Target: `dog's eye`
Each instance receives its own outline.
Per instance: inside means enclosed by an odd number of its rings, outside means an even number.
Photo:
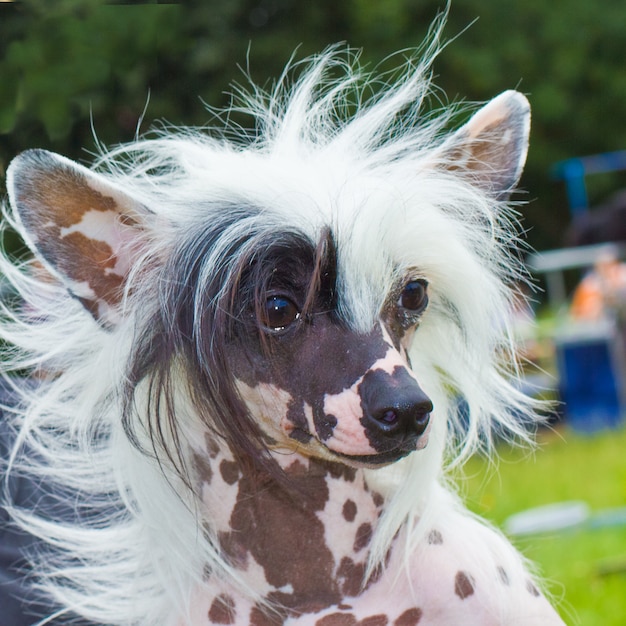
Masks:
[[[267,298],[263,312],[263,317],[262,321],[266,328],[277,331],[284,329],[299,319],[300,313],[297,307],[291,300],[284,296],[275,295]]]
[[[428,303],[427,287],[428,283],[422,279],[418,279],[407,282],[398,300],[398,306],[408,311],[415,312],[420,312],[425,309]]]

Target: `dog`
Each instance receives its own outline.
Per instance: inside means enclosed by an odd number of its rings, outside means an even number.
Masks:
[[[525,275],[519,256],[517,216],[509,200],[525,162],[530,120],[528,100],[509,90],[478,109],[456,131],[448,129],[461,112],[459,106],[423,113],[431,88],[431,66],[440,45],[433,39],[419,60],[411,60],[385,88],[361,67],[357,55],[334,48],[288,70],[268,94],[255,86],[233,107],[254,117],[256,130],[244,133],[234,122],[221,128],[164,131],[100,154],[92,169],[40,149],[18,155],[8,168],[6,218],[34,253],[33,261],[2,260],[2,270],[22,304],[4,307],[5,380],[19,398],[5,408],[17,432],[7,471],[47,486],[72,511],[69,516],[7,503],[14,523],[38,541],[31,553],[32,583],[49,610],[42,622],[146,626],[268,625],[365,626],[563,624],[522,558],[499,532],[467,511],[449,483],[448,469],[498,438],[529,440],[537,404],[519,392],[510,319],[515,285]],[[15,371],[32,373],[28,383],[16,383]]]

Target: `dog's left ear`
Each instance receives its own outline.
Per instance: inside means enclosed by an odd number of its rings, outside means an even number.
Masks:
[[[506,91],[492,100],[482,108],[442,146],[443,166],[448,169],[464,173],[476,184],[498,199],[506,199],[518,182],[526,159],[530,126],[530,106],[525,96],[515,91]]]
[[[103,177],[61,156],[42,150],[31,150],[21,154],[12,161],[7,172],[7,187],[10,200],[21,228],[21,234],[49,272],[60,280],[72,295],[80,301],[96,320],[106,327],[114,326],[120,320],[120,306],[129,273],[143,246],[145,239],[145,223],[151,214],[147,209]]]

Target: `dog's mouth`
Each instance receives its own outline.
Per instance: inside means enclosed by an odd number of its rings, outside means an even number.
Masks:
[[[404,440],[397,445],[390,449],[373,454],[358,455],[354,454],[347,454],[326,448],[332,455],[351,465],[375,469],[392,464],[406,457],[412,453],[426,447],[428,443],[430,428],[430,423],[425,432],[419,436],[408,440]]]
[[[374,469],[386,466],[394,463],[421,449],[425,448],[428,442],[429,429],[420,436],[409,440],[405,440],[390,448],[373,454],[346,454],[330,447],[306,431],[291,432],[291,439],[297,441],[306,447],[310,446],[315,440],[314,448],[318,449],[317,456],[321,453],[322,457],[340,462],[356,467],[362,467]]]
[[[356,465],[370,468],[381,467],[392,464],[411,454],[415,449],[398,449],[377,454],[367,455],[348,455],[335,452],[331,452],[334,456],[338,457],[344,461],[348,461],[350,465]]]

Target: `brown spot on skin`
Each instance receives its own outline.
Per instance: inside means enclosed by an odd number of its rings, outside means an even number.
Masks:
[[[402,613],[394,622],[394,626],[416,626],[420,621],[422,617],[422,610],[416,607],[407,610]]]
[[[384,500],[383,496],[379,493],[374,491],[373,493],[372,491],[372,497],[374,505],[378,508],[382,507],[383,503],[384,505]]]
[[[240,474],[238,464],[234,461],[222,460],[219,467],[221,476],[227,484],[232,485],[236,484],[238,482]]]
[[[358,622],[358,626],[385,626],[389,623],[389,618],[383,614],[379,614],[363,619]]]
[[[357,530],[353,547],[354,552],[357,553],[359,552],[368,546],[370,542],[372,537],[373,531],[372,527],[370,523],[362,523]]]
[[[316,421],[316,427],[319,438],[323,441],[327,441],[329,439],[333,436],[335,427],[337,426],[338,420],[336,416],[327,413],[324,417],[319,417]]]
[[[118,260],[109,243],[92,239],[79,232],[72,232],[64,237],[60,242],[50,243],[46,246],[40,245],[50,250],[49,256],[54,266],[73,281],[77,283],[86,283],[93,291],[97,298],[111,304],[119,303],[123,289],[124,278],[114,273],[107,274],[105,270],[114,268]]]
[[[208,616],[212,623],[217,624],[225,624],[227,625],[235,623],[235,604],[233,599],[227,594],[221,594],[216,597],[211,605]]]
[[[248,557],[248,551],[245,547],[232,532],[221,531],[223,532],[218,533],[218,539],[222,551],[227,557],[232,565],[241,569],[245,569],[247,567]]]
[[[463,600],[472,595],[475,590],[473,581],[471,576],[463,571],[459,571],[456,575],[455,580],[455,593],[459,598]]]
[[[193,466],[199,483],[200,489],[205,484],[210,484],[213,476],[213,470],[210,464],[205,457],[194,453],[193,458]]]
[[[338,608],[345,611],[350,610],[353,608],[351,605],[342,603],[338,605]]]
[[[356,469],[343,464],[344,463],[328,463],[328,472],[331,477],[337,479],[342,479],[346,482],[351,483],[355,481],[356,477]]]
[[[354,501],[347,499],[343,506],[342,511],[343,516],[346,521],[351,522],[355,519],[357,511],[357,507]]]
[[[256,606],[251,609],[249,621],[250,626],[278,626],[285,623],[284,622],[286,618],[282,617],[277,613],[267,614],[264,610],[257,606]]]
[[[288,475],[295,478],[306,478],[308,471],[308,467],[301,460],[296,458],[285,470]]]
[[[346,613],[333,613],[322,618],[316,622],[315,626],[356,626],[358,622],[354,616],[354,615]]]
[[[498,566],[497,569],[498,575],[500,580],[504,585],[509,586],[510,584],[510,580],[508,575],[504,568],[502,566]]]
[[[334,556],[325,543],[325,528],[317,513],[325,508],[329,495],[327,481],[329,464],[311,460],[308,467],[299,462],[292,463],[286,471],[292,490],[253,469],[245,468],[239,480],[237,499],[230,520],[231,532],[220,534],[220,541],[226,556],[239,563],[243,555],[251,555],[263,569],[267,582],[276,590],[289,586],[294,590],[290,593],[279,591],[271,592],[267,599],[290,610],[305,612],[318,612],[341,601],[343,596],[333,575],[335,566]]]
[[[363,587],[365,571],[365,563],[360,563],[356,564],[353,560],[348,557],[344,557],[341,561],[337,573],[337,577],[341,587],[342,593],[346,596],[351,597],[355,597],[359,595]]]
[[[443,543],[443,538],[441,532],[435,529],[431,530],[428,536],[428,543],[431,545],[442,545]]]
[[[208,454],[211,459],[216,458],[220,451],[219,445],[214,438],[207,433],[205,436],[205,447]]]
[[[537,588],[532,582],[532,581],[528,580],[526,583],[526,588],[529,593],[533,596],[535,597],[539,597],[541,595],[540,594]]]
[[[289,437],[295,440],[305,444],[309,443],[313,436],[309,431],[309,426],[304,409],[304,402],[299,398],[292,398],[288,405],[286,417],[287,421],[293,425],[293,430],[289,433]]]

